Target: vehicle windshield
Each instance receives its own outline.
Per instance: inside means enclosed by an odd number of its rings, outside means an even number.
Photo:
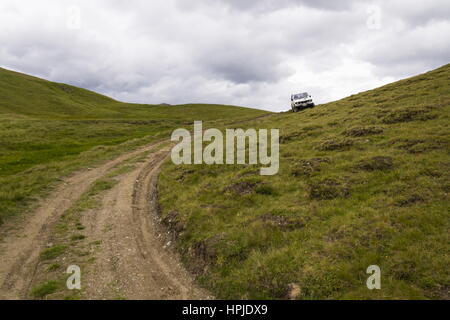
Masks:
[[[293,96],[293,98],[294,100],[303,99],[308,97],[308,93],[300,93],[302,94],[297,94]]]

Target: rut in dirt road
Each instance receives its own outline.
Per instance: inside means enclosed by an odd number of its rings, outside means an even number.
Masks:
[[[160,238],[162,232],[159,228],[156,193],[156,181],[160,166],[168,154],[169,150],[165,149],[150,155],[146,161],[131,172],[120,177],[120,182],[105,194],[102,200],[102,209],[93,214],[86,214],[83,224],[87,226],[86,232],[87,238],[100,240],[102,244],[101,248],[96,256],[96,264],[88,268],[86,279],[87,287],[84,297],[90,299],[107,299],[115,295],[129,299],[205,299],[209,298],[208,294],[195,286],[193,279],[183,267],[175,253],[165,247]]]
[[[112,169],[132,158],[150,152],[154,152],[149,155],[130,172],[121,176],[118,184],[102,196],[100,208],[83,217],[86,227],[86,240],[96,239],[102,243],[93,263],[82,270],[83,278],[82,299],[111,299],[120,292],[120,297],[131,299],[195,299],[208,298],[207,294],[195,286],[192,278],[184,269],[175,253],[168,251],[158,239],[158,225],[156,207],[156,181],[159,167],[167,156],[168,149],[155,151],[161,143],[155,143],[123,155],[96,168],[74,174],[46,198],[41,201],[37,209],[27,215],[20,223],[2,228],[3,239],[0,245],[0,299],[22,299],[30,297],[30,292],[45,272],[40,261],[40,253],[47,247],[55,225],[64,213],[78,201],[94,182],[108,174]]]

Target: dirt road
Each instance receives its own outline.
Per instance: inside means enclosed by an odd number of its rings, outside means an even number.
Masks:
[[[85,227],[83,234],[85,242],[94,240],[100,244],[91,263],[82,267],[82,299],[112,299],[117,296],[127,299],[206,299],[211,298],[208,293],[196,286],[192,277],[183,267],[176,253],[172,250],[162,234],[159,224],[156,199],[156,181],[160,166],[169,153],[168,147],[160,149],[161,143],[156,143],[125,154],[98,167],[77,173],[68,178],[46,198],[41,201],[37,209],[27,215],[23,222],[13,224],[13,228],[6,226],[0,230],[4,236],[0,244],[0,299],[17,299],[30,298],[30,292],[43,272],[40,255],[43,250],[51,245],[53,229],[63,214],[73,207],[95,182],[132,158],[142,156],[141,160],[135,163],[130,170],[122,174],[112,188],[100,194],[101,205],[82,215],[81,222]]]

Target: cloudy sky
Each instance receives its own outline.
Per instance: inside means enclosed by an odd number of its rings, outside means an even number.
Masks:
[[[291,93],[309,91],[319,103],[334,100],[432,69],[450,62],[450,0],[413,1],[409,0],[363,1],[343,0],[152,0],[69,0],[0,0],[0,66],[60,82],[68,83],[96,91],[126,102],[174,104],[196,102],[240,105],[276,111],[287,110]]]

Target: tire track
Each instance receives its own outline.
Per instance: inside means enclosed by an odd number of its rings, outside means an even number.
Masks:
[[[23,221],[17,222],[13,225],[9,224],[2,226],[1,232],[3,236],[0,246],[0,299],[21,299],[26,298],[35,274],[41,252],[46,246],[53,225],[61,216],[67,210],[73,205],[90,186],[93,182],[103,176],[114,167],[126,160],[157,147],[162,142],[157,142],[140,148],[134,151],[126,153],[95,168],[78,172],[67,178],[53,191],[44,199],[40,201],[36,209],[25,215]]]
[[[160,228],[157,208],[156,185],[159,169],[169,153],[169,149],[165,148],[149,155],[145,161],[137,166],[134,170],[121,176],[118,184],[103,195],[101,209],[89,212],[83,216],[82,222],[86,227],[85,234],[88,241],[98,241],[102,244],[95,256],[95,263],[83,270],[85,288],[82,299],[113,299],[118,296],[122,298],[140,300],[149,299],[153,300],[168,299],[174,300],[191,299],[211,299],[208,293],[196,286],[195,281],[189,273],[183,267],[178,255],[163,243]]]

